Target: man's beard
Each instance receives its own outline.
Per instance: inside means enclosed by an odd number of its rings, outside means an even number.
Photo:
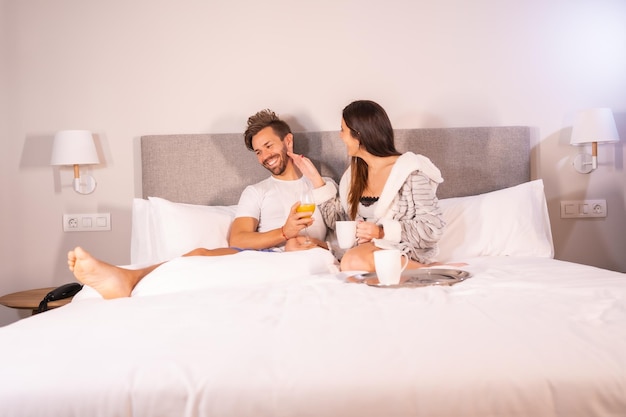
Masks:
[[[264,160],[263,166],[270,171],[273,175],[278,176],[283,174],[286,169],[288,161],[288,156],[285,148],[284,148],[280,153],[272,155],[271,157],[267,158],[266,157],[266,161],[272,159],[277,155],[279,156],[278,164],[271,167],[267,165]]]

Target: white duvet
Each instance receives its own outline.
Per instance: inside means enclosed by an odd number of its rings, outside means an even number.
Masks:
[[[136,288],[133,297],[106,301],[84,290],[70,305],[0,328],[0,416],[342,416],[626,416],[626,277],[619,273],[543,258],[472,258],[464,268],[474,276],[456,286],[391,289],[344,283],[345,274],[332,272],[332,262],[322,250],[294,255],[247,252],[222,258],[181,258],[159,268]]]

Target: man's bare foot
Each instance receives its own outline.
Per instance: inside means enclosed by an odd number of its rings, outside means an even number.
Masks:
[[[132,291],[138,281],[137,272],[139,271],[128,270],[103,262],[97,259],[80,247],[77,247],[68,253],[68,267],[74,274],[78,281],[95,289],[106,299],[110,299],[130,296]]]

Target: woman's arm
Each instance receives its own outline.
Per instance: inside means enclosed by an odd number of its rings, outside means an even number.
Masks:
[[[329,178],[322,177],[310,159],[300,154],[296,154],[288,152],[289,157],[291,158],[296,166],[305,177],[313,184],[314,190],[313,190],[315,201],[319,208],[325,223],[328,228],[334,230],[336,220],[347,220],[347,216],[341,205],[337,190],[339,190],[335,182]]]
[[[332,198],[325,201],[319,205],[320,212],[322,216],[327,227],[332,230],[335,230],[335,222],[339,220],[348,220],[347,215],[343,209],[338,196]]]
[[[445,225],[436,195],[436,187],[429,178],[419,171],[411,173],[401,188],[397,198],[394,202],[392,209],[393,213],[391,222],[397,222],[396,225],[388,225],[382,220],[385,230],[385,237],[389,236],[389,229],[399,230],[400,234],[399,239],[401,246],[407,248],[412,259],[425,263],[429,262],[429,258],[435,255],[437,251],[437,243],[441,237]]]

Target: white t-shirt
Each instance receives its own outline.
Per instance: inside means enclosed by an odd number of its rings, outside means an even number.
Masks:
[[[259,220],[258,231],[264,232],[282,227],[285,223],[290,211],[291,206],[300,199],[300,195],[305,186],[310,185],[305,177],[291,181],[280,180],[272,176],[256,184],[247,186],[242,193],[237,208],[236,217],[251,217]],[[324,241],[326,236],[326,227],[318,208],[313,214],[314,222],[308,229],[309,236]],[[304,230],[299,233],[304,236]]]

